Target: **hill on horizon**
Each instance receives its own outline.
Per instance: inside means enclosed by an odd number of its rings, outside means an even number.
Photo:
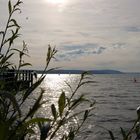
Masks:
[[[49,74],[80,74],[86,71],[82,70],[66,70],[60,69],[58,70],[54,70],[49,72]],[[122,74],[123,72],[116,70],[89,70],[88,72],[92,73],[93,74]],[[35,71],[38,73],[42,73],[44,71]]]

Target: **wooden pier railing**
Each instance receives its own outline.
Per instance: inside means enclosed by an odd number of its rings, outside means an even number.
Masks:
[[[33,71],[29,70],[20,70],[17,74],[16,72],[17,76],[17,81],[24,82],[28,82],[30,87],[33,83]]]
[[[32,70],[22,70],[18,71],[14,70],[7,70],[5,71],[0,73],[0,80],[11,83],[14,82],[18,84],[16,85],[26,85],[26,87],[28,87],[32,86],[33,82],[33,75],[34,75]]]

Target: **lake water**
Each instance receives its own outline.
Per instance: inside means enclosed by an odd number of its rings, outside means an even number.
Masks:
[[[120,127],[126,128],[126,129],[130,128],[133,122],[137,116],[136,112],[136,108],[140,105],[140,75],[117,74],[115,75],[106,75],[102,74],[104,75],[95,75],[91,76],[93,80],[97,82],[97,83],[85,85],[79,90],[78,94],[84,94],[89,98],[92,100],[96,100],[96,104],[95,108],[92,112],[93,115],[88,119],[81,131],[77,139],[80,140],[108,140],[109,138],[108,132],[103,128],[106,128],[111,130],[116,134],[114,135],[118,136],[120,132]],[[54,74],[50,74],[48,75],[47,75],[44,81],[41,86],[45,89],[45,94],[44,99],[48,100],[48,104],[44,105],[41,113],[47,116],[49,111],[49,107],[48,105],[49,104],[56,103],[60,94],[63,90],[67,93],[65,94],[69,94],[70,90],[65,82],[67,82],[74,88],[78,82],[79,80],[80,75],[76,75],[60,74],[62,75]],[[134,76],[137,80],[137,82],[134,82],[133,80]]]

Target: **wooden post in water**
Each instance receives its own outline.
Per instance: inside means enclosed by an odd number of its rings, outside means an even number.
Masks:
[[[26,88],[27,88],[33,85],[33,71],[29,70],[18,70],[20,71],[12,70],[8,70],[2,73],[0,73],[0,80],[8,82],[7,83],[7,87],[14,88],[14,87],[15,86],[20,86],[20,85]],[[11,86],[13,85],[12,84],[14,83],[14,86]],[[16,83],[18,85],[15,85]]]
[[[24,81],[25,79],[24,70],[22,70],[21,73],[22,74],[21,79],[22,80]]]
[[[31,71],[31,87],[33,84],[33,71]]]
[[[25,74],[25,81],[28,81],[28,71],[26,69]]]

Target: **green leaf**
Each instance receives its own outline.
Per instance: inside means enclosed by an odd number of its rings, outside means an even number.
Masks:
[[[115,138],[112,132],[113,131],[108,130],[109,134],[110,134],[111,140],[115,140]]]
[[[4,58],[0,61],[3,63],[7,63],[5,62],[15,53],[12,53],[10,54],[6,57],[2,57]]]
[[[22,1],[18,0],[16,4],[16,5],[20,6],[19,5],[23,3]]]
[[[121,131],[123,138],[126,138],[126,134],[123,128],[121,127],[120,126],[121,130]]]
[[[30,128],[29,127],[26,131],[26,133],[34,135],[35,134],[36,134],[34,130]]]
[[[45,77],[46,76],[43,77],[33,84],[25,93],[23,97],[23,102],[27,99],[30,94],[41,84]]]
[[[11,19],[10,22],[13,22],[16,27],[17,25],[18,29],[20,26],[18,25],[16,20],[15,19]]]
[[[69,140],[74,140],[75,136],[74,130],[71,129],[68,136]]]
[[[84,121],[87,119],[87,118],[89,114],[89,111],[87,109],[84,114],[83,122]]]
[[[0,31],[0,34],[4,35],[4,32],[2,31]]]
[[[15,32],[12,30],[11,29],[12,33],[12,36],[8,39],[9,43],[9,46],[11,46],[11,45],[15,39],[19,37],[20,34],[18,34],[19,28],[17,28]]]
[[[23,124],[24,127],[27,127],[32,124],[38,123],[51,122],[52,120],[48,118],[34,118],[28,121]]]
[[[86,75],[90,74],[86,71],[81,74],[81,79],[83,79]]]
[[[0,140],[6,140],[7,138],[7,133],[9,133],[8,130],[9,127],[7,123],[5,121],[4,123],[0,123]]]
[[[84,95],[80,95],[80,97],[78,97],[78,98],[73,100],[72,103],[71,107],[69,108],[74,109],[81,103],[84,102],[88,102],[90,101],[86,99],[85,100]]]
[[[62,92],[62,93],[59,98],[58,102],[59,112],[60,117],[62,117],[63,112],[65,107],[65,100],[66,102],[65,96],[65,92]]]
[[[29,63],[23,63],[25,64],[21,64],[20,67],[29,66],[33,66]]]
[[[47,53],[46,62],[48,62],[50,60],[52,51],[51,47],[49,45]]]
[[[46,74],[53,71],[54,70],[58,69],[60,67],[54,67],[56,68],[51,68],[45,71]]]
[[[91,84],[96,83],[98,82],[95,81],[84,81],[86,82],[82,82],[79,86],[84,86],[82,85],[93,83]]]
[[[40,140],[46,140],[46,139],[48,136],[48,132],[49,132],[51,128],[50,123],[46,123],[46,124],[41,125],[41,128],[39,125],[40,129],[40,134],[41,132],[40,136]]]
[[[19,52],[20,55],[22,53],[24,55],[29,56],[29,55],[20,50],[13,48],[15,49],[11,49],[11,50]]]
[[[21,9],[19,8],[15,8],[14,11],[18,11],[21,12]]]
[[[7,91],[0,91],[0,96],[5,96],[3,97],[7,98],[12,102],[13,106],[17,111],[19,115],[20,117],[21,115],[21,111],[19,107],[18,103],[15,97],[16,96],[12,96],[14,95]]]
[[[52,114],[54,118],[55,121],[57,118],[57,112],[54,104],[52,104],[51,107]]]
[[[9,14],[11,14],[12,10],[11,0],[9,0],[8,5],[9,10]]]
[[[39,96],[36,100],[34,104],[30,109],[30,110],[27,115],[24,119],[25,120],[29,117],[33,117],[36,112],[37,110],[38,112],[38,110],[41,106],[41,104],[42,106],[41,101],[43,97],[44,90],[42,89],[41,88],[41,92]]]
[[[8,25],[8,28],[14,27],[15,25],[13,23],[12,25]]]

